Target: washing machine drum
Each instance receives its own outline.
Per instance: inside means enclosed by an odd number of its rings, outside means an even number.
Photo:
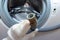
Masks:
[[[11,28],[10,27],[15,24],[20,22],[22,20],[27,19],[26,16],[27,15],[31,13],[34,13],[37,19],[37,27],[35,28],[39,28],[42,27],[47,20],[49,16],[50,12],[50,6],[51,8],[50,4],[50,0],[0,0],[0,15],[2,20],[7,26],[7,27]]]

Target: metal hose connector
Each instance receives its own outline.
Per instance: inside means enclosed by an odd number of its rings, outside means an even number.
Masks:
[[[32,30],[34,31],[36,28],[37,23],[37,19],[34,13],[29,13],[27,17],[28,20],[30,21],[31,29]]]

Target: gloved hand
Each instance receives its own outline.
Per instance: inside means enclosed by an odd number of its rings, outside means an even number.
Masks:
[[[36,30],[28,34],[26,34],[30,28],[31,26],[30,27],[30,22],[27,20],[25,20],[21,22],[12,26],[8,31],[8,36],[2,40],[30,40],[28,39],[34,37],[38,30]]]

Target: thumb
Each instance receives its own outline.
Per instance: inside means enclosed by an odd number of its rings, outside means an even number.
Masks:
[[[11,31],[11,35],[9,31],[8,30],[8,35],[12,36],[14,38],[15,36],[16,39],[19,38],[21,38],[27,33],[31,26],[30,27],[30,22],[27,20],[25,20],[21,22],[12,26]],[[17,38],[16,38],[16,37],[17,37]]]
[[[17,25],[13,26],[13,30],[18,36],[21,35],[19,36],[25,35],[30,28],[31,26],[30,27],[30,22],[27,20],[25,20],[23,21]]]

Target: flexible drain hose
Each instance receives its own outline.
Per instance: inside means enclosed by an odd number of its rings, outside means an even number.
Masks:
[[[53,26],[49,27],[51,26],[47,27],[43,27],[39,28],[38,27],[39,31],[44,32],[55,30],[60,28],[60,24],[58,25]]]

